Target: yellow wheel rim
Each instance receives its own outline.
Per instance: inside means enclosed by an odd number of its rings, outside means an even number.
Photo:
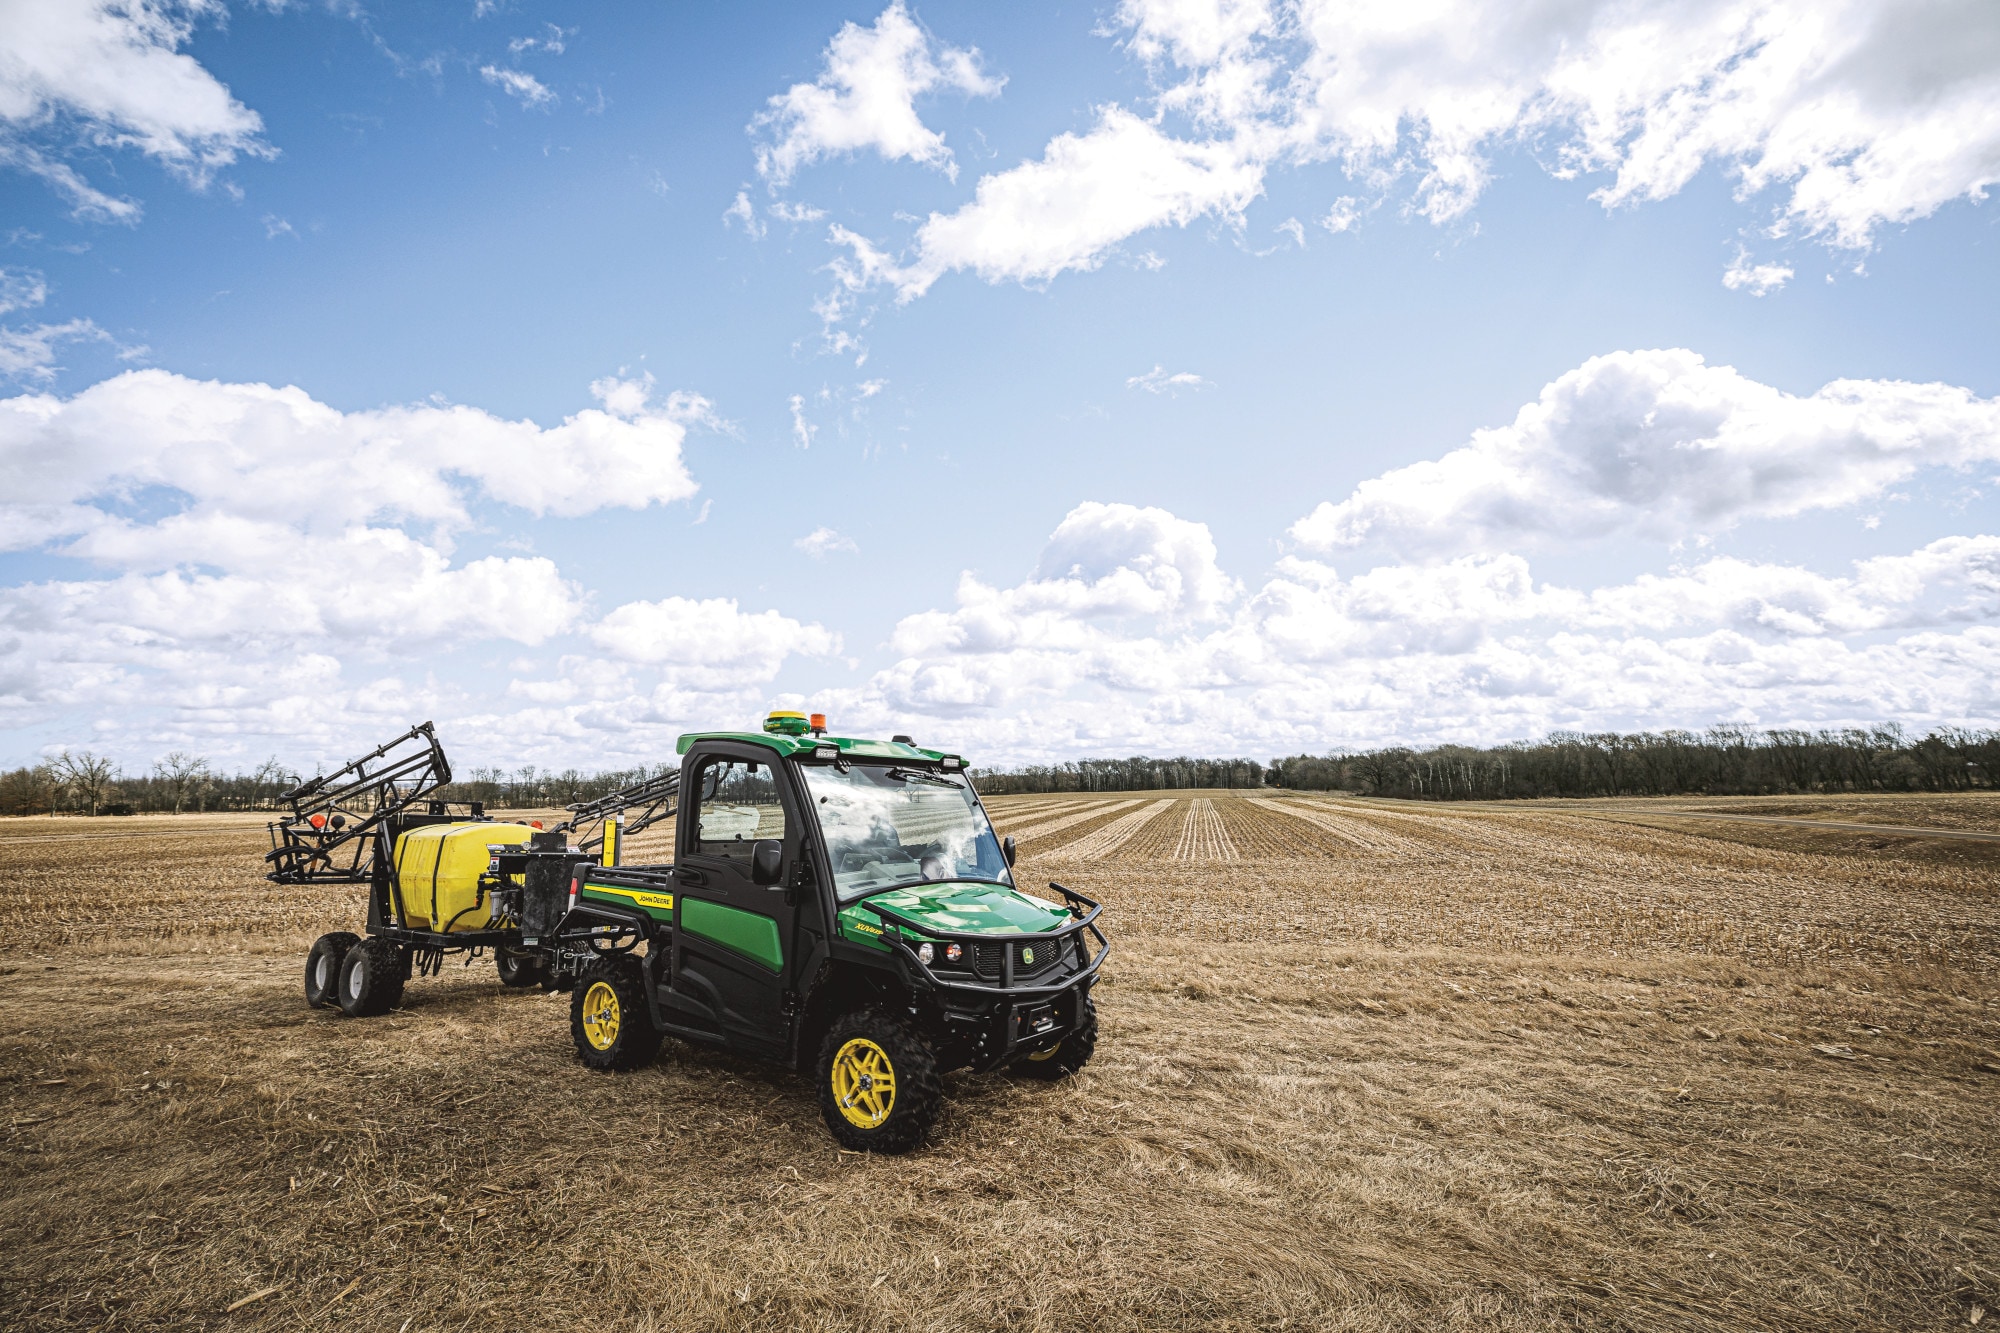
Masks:
[[[586,1038],[594,1048],[600,1051],[607,1051],[615,1044],[620,1024],[620,1008],[617,993],[608,983],[600,981],[593,984],[585,994],[582,1010],[582,1024]]]
[[[1060,1050],[1062,1044],[1060,1041],[1054,1045],[1044,1050],[1032,1052],[1027,1056],[1028,1060],[1036,1062],[1045,1061],[1054,1057]]]
[[[878,1128],[888,1119],[893,1110],[896,1088],[894,1070],[886,1053],[877,1043],[857,1037],[843,1045],[834,1057],[831,1070],[831,1084],[836,1103],[842,1114],[851,1124],[864,1129]]]

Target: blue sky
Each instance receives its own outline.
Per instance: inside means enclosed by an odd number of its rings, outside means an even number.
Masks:
[[[137,770],[176,747],[234,764],[330,761],[432,716],[463,763],[609,766],[665,756],[678,730],[750,724],[772,705],[823,707],[845,731],[908,731],[990,763],[1137,751],[1248,754],[1708,723],[1994,725],[1999,654],[2000,267],[1990,187],[2000,173],[2000,17],[1989,4],[1740,0],[1562,7],[1139,0],[1085,7],[78,3],[13,5],[0,70],[0,759],[92,747]]]

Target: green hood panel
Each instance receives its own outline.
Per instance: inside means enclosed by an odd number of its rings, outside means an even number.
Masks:
[[[911,886],[873,895],[866,900],[941,931],[989,935],[1040,934],[1073,921],[1068,909],[997,884],[961,881]],[[887,949],[881,938],[883,922],[862,902],[844,908],[838,916],[842,935],[849,941]]]

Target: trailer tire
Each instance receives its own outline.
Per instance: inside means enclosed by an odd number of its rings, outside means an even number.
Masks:
[[[370,938],[357,943],[345,954],[340,971],[338,999],[342,1012],[351,1017],[377,1016],[400,1004],[403,997],[407,961],[403,950],[392,941],[380,938]]]
[[[549,971],[546,957],[524,950],[514,950],[501,947],[495,950],[496,967],[502,986],[521,989],[544,986]]]
[[[322,936],[313,944],[306,961],[304,979],[305,997],[310,1008],[337,1007],[339,975],[346,953],[359,941],[359,937],[349,932],[332,932]]]
[[[645,1066],[656,1056],[662,1035],[654,1024],[644,989],[644,975],[636,959],[621,957],[594,961],[585,966],[574,982],[572,1002],[572,1038],[578,1057],[586,1066],[601,1072],[626,1071]]]
[[[1066,1035],[1054,1046],[1021,1058],[1013,1063],[1009,1071],[1017,1076],[1044,1081],[1056,1081],[1075,1073],[1092,1059],[1097,1039],[1098,1025],[1094,1002],[1087,994],[1081,1000],[1081,1018],[1074,1031]]]
[[[936,1056],[930,1045],[914,1028],[880,1009],[862,1009],[843,1016],[832,1024],[821,1043],[815,1070],[823,1119],[836,1140],[851,1150],[890,1154],[906,1153],[922,1144],[938,1117],[943,1097]]]

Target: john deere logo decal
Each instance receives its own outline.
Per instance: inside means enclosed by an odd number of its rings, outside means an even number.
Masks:
[[[1022,955],[1022,960],[1025,965],[1033,965],[1035,958],[1034,949],[1030,946],[1023,948]]]

